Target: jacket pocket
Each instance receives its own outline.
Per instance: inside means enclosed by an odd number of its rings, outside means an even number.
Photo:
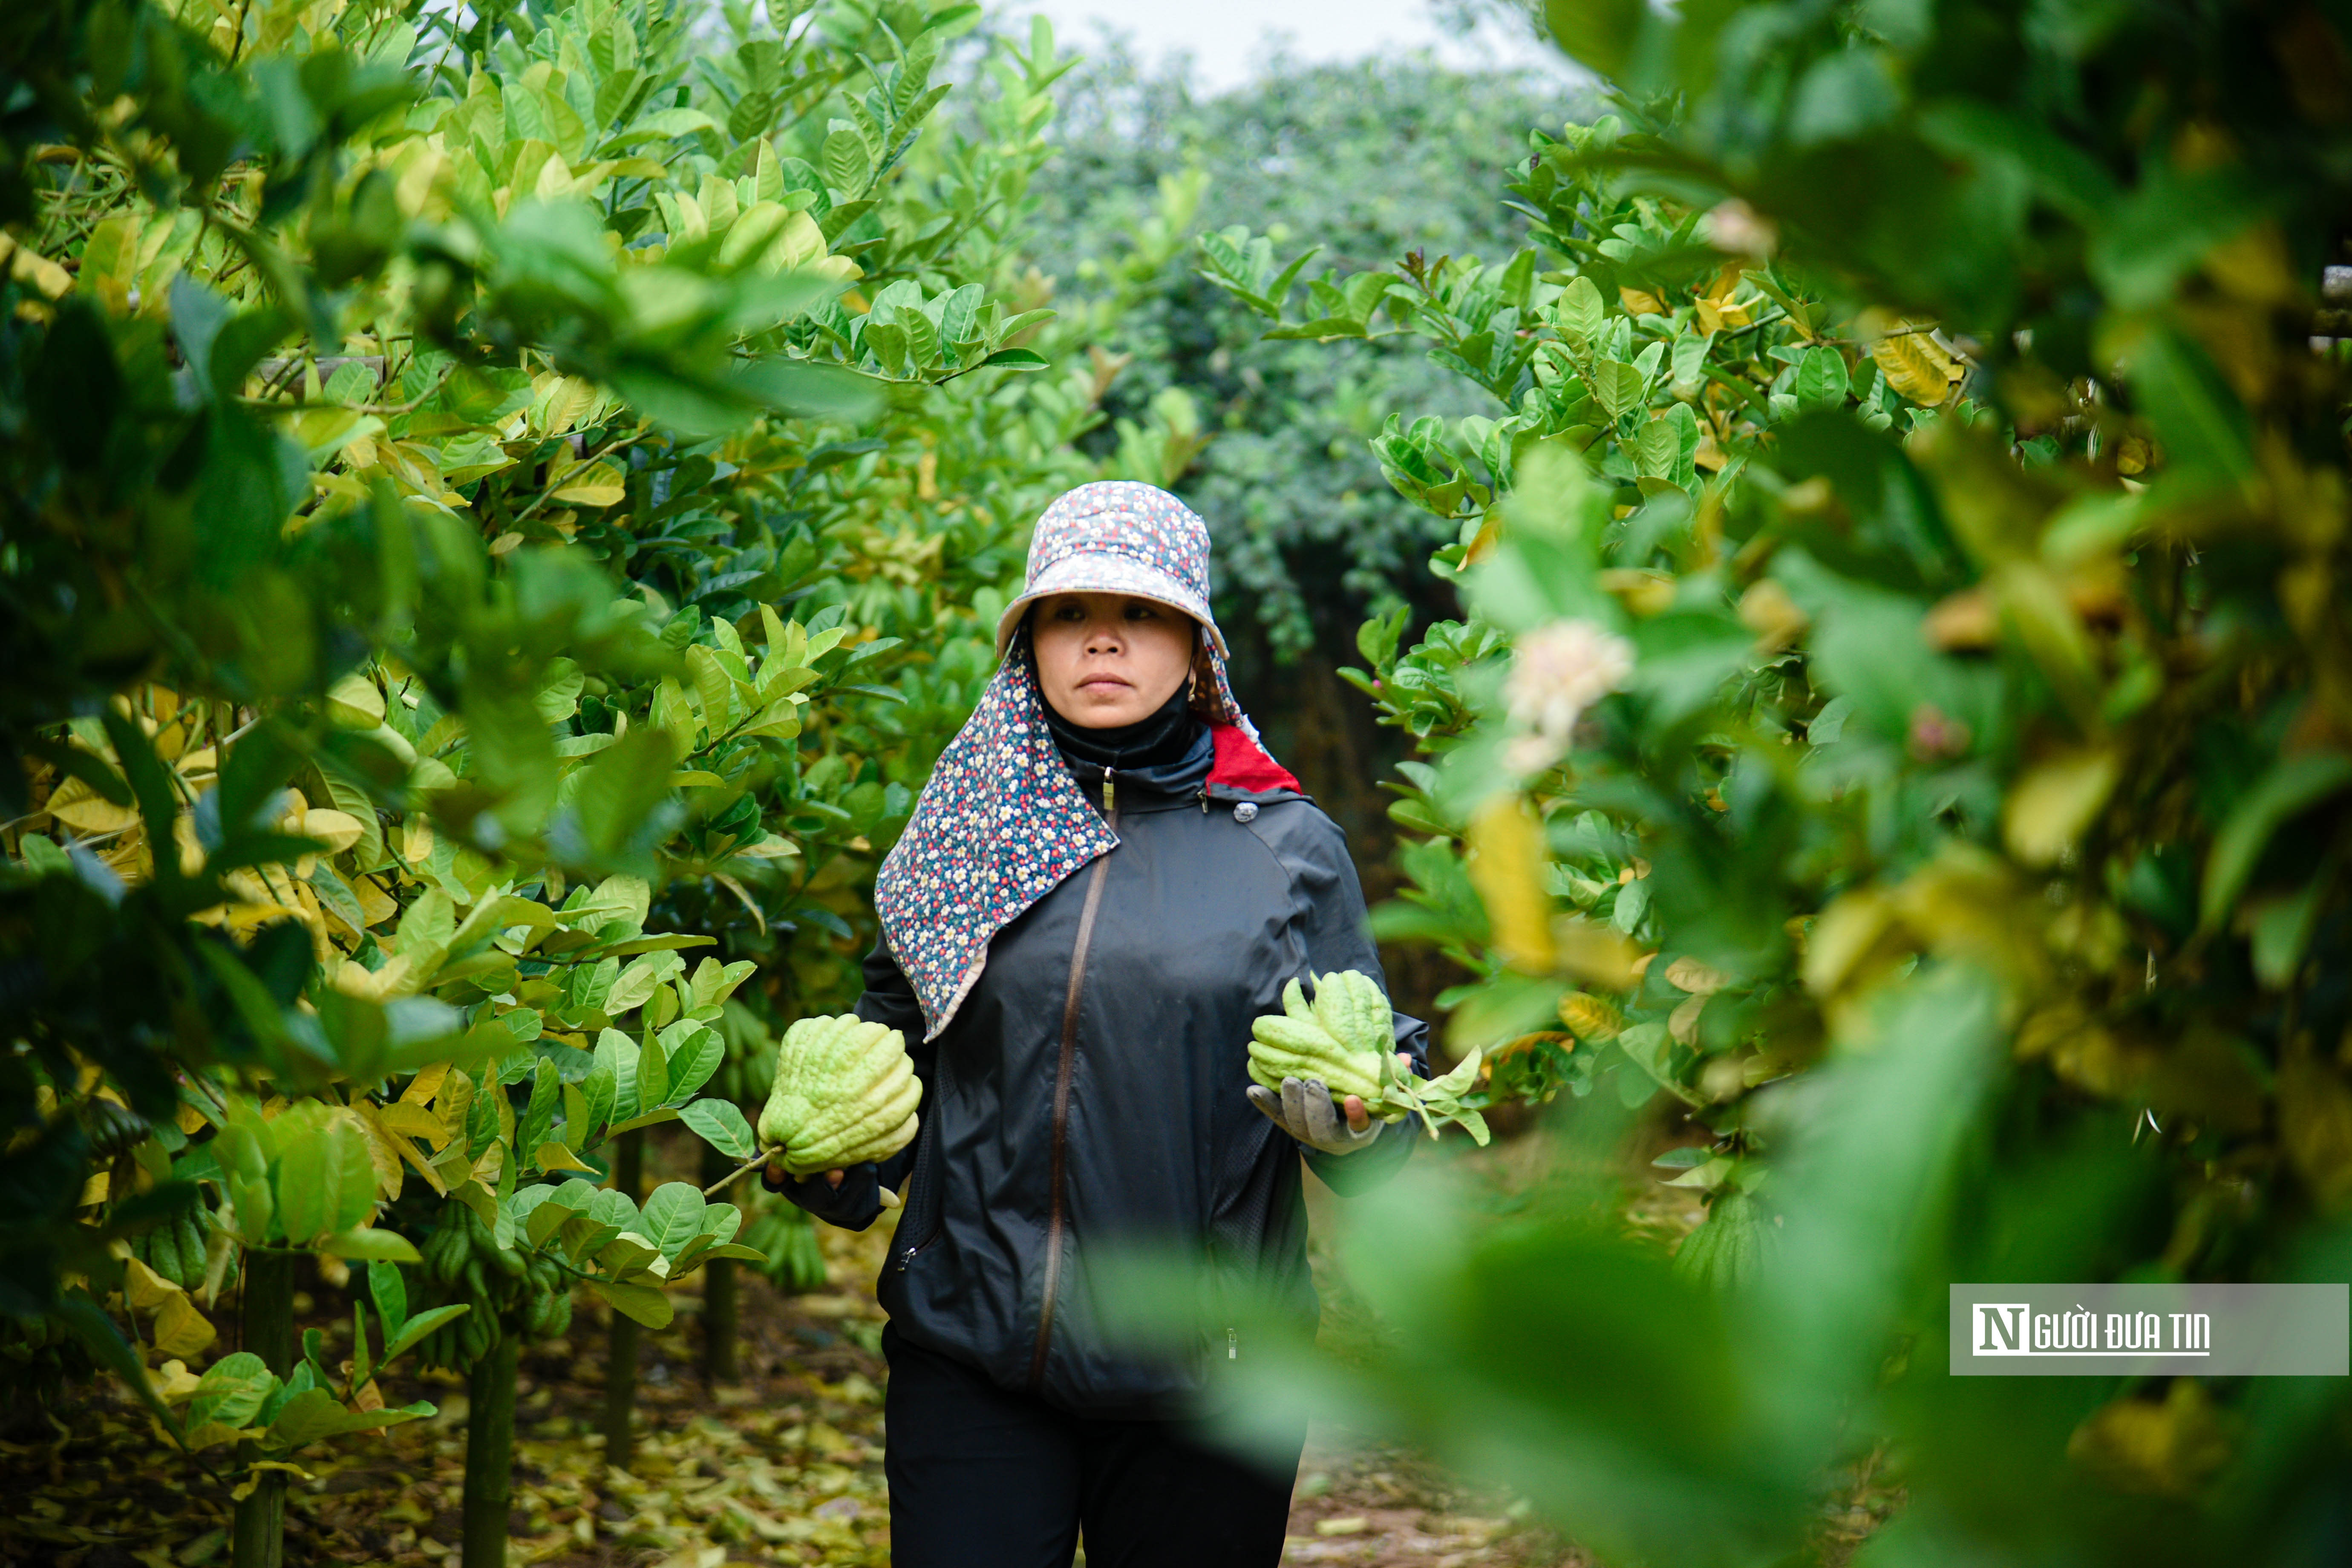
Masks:
[[[889,1266],[891,1272],[903,1272],[918,1254],[934,1243],[943,1228],[943,1213],[940,1196],[937,1151],[938,1134],[934,1124],[925,1124],[919,1129],[916,1156],[908,1182],[907,1206],[895,1237]]]

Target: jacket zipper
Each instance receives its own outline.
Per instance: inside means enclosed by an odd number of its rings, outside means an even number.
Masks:
[[[1074,947],[1062,1024],[1054,1101],[1050,1160],[1050,1207],[1039,1328],[1028,1379],[1033,1389],[1042,1386],[1055,1312],[1066,1219],[1064,1193],[1067,1119],[1084,973],[1108,858],[1108,853],[1094,861]],[[1117,815],[1111,774],[1106,770],[1103,782],[1103,805],[1109,827],[1116,832]]]
[[[907,1190],[908,1208],[905,1217],[912,1221],[915,1204],[923,1202],[928,1195],[929,1167],[933,1158],[932,1149],[937,1134],[932,1132],[931,1139],[919,1146]],[[893,1265],[894,1271],[904,1272],[917,1255],[936,1240],[942,1227],[939,1215],[934,1212],[939,1205],[935,1202],[926,1205],[925,1232],[918,1236],[913,1243],[900,1250]]]

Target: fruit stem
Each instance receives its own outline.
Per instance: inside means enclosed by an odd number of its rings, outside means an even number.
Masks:
[[[719,1180],[702,1189],[701,1194],[707,1201],[745,1173],[782,1155],[782,1150],[761,1150],[751,1159],[734,1169]]]

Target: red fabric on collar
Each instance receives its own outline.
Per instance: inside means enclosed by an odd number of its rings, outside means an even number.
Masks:
[[[1305,794],[1297,780],[1271,758],[1238,724],[1212,723],[1214,758],[1208,783],[1255,793],[1283,790]]]

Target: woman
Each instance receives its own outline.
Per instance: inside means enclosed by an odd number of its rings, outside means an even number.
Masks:
[[[830,1223],[862,1229],[904,1178],[906,1205],[877,1289],[887,1312],[887,1468],[898,1568],[1045,1568],[1069,1563],[1082,1525],[1089,1564],[1223,1568],[1278,1562],[1298,1445],[1278,1473],[1196,1445],[1179,1417],[1202,1394],[1203,1367],[1124,1349],[1098,1323],[1091,1265],[1119,1247],[1178,1247],[1314,1319],[1298,1153],[1343,1192],[1393,1173],[1413,1141],[1317,1084],[1288,1080],[1278,1097],[1247,1080],[1249,1029],[1292,978],[1350,968],[1381,973],[1342,835],[1266,752],[1234,701],[1208,598],[1206,525],[1167,492],[1118,481],[1066,493],[1038,521],[1024,588],[999,625],[1000,671],[944,755],[877,883],[882,938],[867,961],[859,1016],[904,1031],[925,1087],[919,1137],[893,1161],[778,1187]],[[1228,1364],[1247,1354],[1237,1328],[1211,1324],[1206,1354]],[[1397,1041],[1423,1071],[1424,1026],[1399,1016]]]

